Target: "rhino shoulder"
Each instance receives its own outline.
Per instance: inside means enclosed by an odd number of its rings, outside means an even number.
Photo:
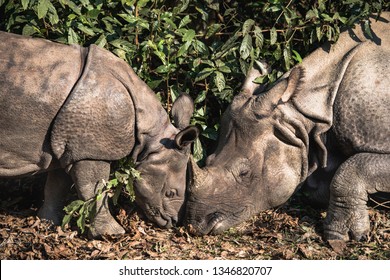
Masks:
[[[76,161],[84,159],[117,160],[129,154],[134,145],[134,108],[132,100],[126,87],[117,77],[125,70],[123,66],[124,62],[107,51],[93,45],[89,47],[81,76],[55,119],[51,136],[51,144],[54,153],[64,166]]]

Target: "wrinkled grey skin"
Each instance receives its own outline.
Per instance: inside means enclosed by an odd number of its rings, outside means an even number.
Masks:
[[[234,100],[223,116],[220,137],[216,151],[207,160],[205,168],[201,169],[192,161],[191,168],[193,178],[189,188],[189,199],[187,203],[187,222],[195,234],[219,233],[247,219],[263,210],[278,206],[286,202],[304,181],[318,201],[329,205],[323,233],[327,239],[360,239],[366,235],[370,227],[366,203],[368,195],[377,192],[390,192],[390,81],[389,77],[390,45],[390,26],[388,13],[383,13],[379,21],[371,20],[375,40],[370,40],[363,32],[361,26],[343,33],[335,45],[326,45],[318,49],[287,73],[270,89],[264,93],[251,81],[262,73],[255,69],[250,71],[241,92]]]
[[[168,116],[153,92],[134,72],[125,62],[108,52],[93,45],[87,48],[74,45],[69,46],[32,38],[0,32],[0,177],[15,177],[28,176],[43,172],[49,172],[44,192],[44,203],[38,214],[42,218],[50,220],[57,224],[61,222],[65,194],[74,183],[81,199],[88,200],[94,196],[98,188],[102,187],[103,180],[107,181],[110,173],[110,162],[130,155],[136,162],[136,167],[141,173],[142,179],[134,183],[138,204],[144,209],[147,217],[162,227],[170,227],[181,218],[186,184],[186,172],[189,154],[189,145],[197,136],[198,130],[188,126],[193,109],[192,99],[185,95],[180,96],[172,109],[177,128],[170,123]],[[94,238],[105,234],[121,234],[125,231],[110,214],[106,196],[97,204],[97,214],[92,222],[91,233]]]

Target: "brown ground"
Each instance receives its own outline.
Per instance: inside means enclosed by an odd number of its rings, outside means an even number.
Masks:
[[[40,203],[39,187],[30,187],[42,183],[42,178],[34,181],[27,180],[0,181],[0,259],[165,259],[390,259],[390,211],[381,210],[370,208],[371,228],[368,242],[334,242],[330,244],[321,239],[322,229],[321,220],[325,212],[303,205],[299,196],[292,199],[289,203],[278,209],[266,211],[237,227],[217,236],[196,237],[191,235],[182,227],[166,230],[157,228],[145,221],[143,215],[129,204],[124,203],[116,216],[128,233],[118,238],[107,238],[103,240],[89,240],[86,234],[80,234],[74,226],[64,230],[39,220],[34,216]]]

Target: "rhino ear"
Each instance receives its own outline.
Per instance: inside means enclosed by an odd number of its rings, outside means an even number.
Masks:
[[[197,139],[199,135],[199,130],[197,127],[193,126],[188,126],[188,127],[180,131],[175,137],[175,140],[174,138],[176,148],[181,149],[187,147]]]
[[[181,130],[188,126],[190,124],[190,120],[192,115],[194,111],[194,104],[192,98],[187,94],[183,93],[176,99],[174,103],[171,111],[174,122],[176,127]]]
[[[304,68],[300,66],[297,66],[292,69],[288,78],[288,82],[287,87],[282,96],[281,97],[281,101],[284,103],[288,101],[295,95],[299,92],[299,85],[304,81],[302,81],[304,77]]]

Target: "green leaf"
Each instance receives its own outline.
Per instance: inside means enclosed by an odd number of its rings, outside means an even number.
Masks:
[[[275,27],[273,27],[270,31],[270,43],[271,45],[275,45],[277,41],[277,32]]]
[[[61,227],[63,228],[67,225],[68,225],[72,217],[72,214],[67,214],[63,217]]]
[[[162,79],[158,79],[156,80],[148,81],[147,84],[150,88],[154,90],[155,89],[164,81]]]
[[[201,90],[201,93],[197,95],[196,99],[194,101],[195,105],[196,104],[203,102],[206,98],[206,95],[207,91],[203,90],[202,92]]]
[[[182,18],[180,22],[178,27],[179,29],[184,27],[190,23],[191,23],[191,19],[189,15],[186,15],[186,16]]]
[[[321,16],[325,21],[329,22],[333,22],[334,21],[332,17],[331,17],[327,14],[323,14],[325,13],[321,14]]]
[[[30,0],[22,0],[21,3],[22,1],[22,6],[25,11],[28,7]]]
[[[23,27],[22,34],[26,36],[30,36],[36,33],[37,33],[37,29],[33,26],[30,25],[26,25]]]
[[[78,44],[78,36],[75,31],[71,28],[69,28],[68,31],[68,43],[71,44]]]
[[[73,213],[75,211],[79,210],[79,209],[84,203],[84,201],[82,200],[74,200],[76,201],[72,201],[71,203],[64,207],[64,211],[67,213]]]
[[[199,139],[200,138],[197,138],[194,143],[193,148],[193,154],[195,161],[200,161],[203,157],[203,148],[201,143]]]
[[[373,35],[371,31],[371,29],[370,22],[367,20],[365,20],[364,23],[364,32],[370,37],[368,38],[374,39]]]
[[[298,52],[294,50],[292,50],[293,54],[293,56],[294,60],[298,62],[299,63],[303,62],[302,61],[302,58]]]
[[[51,2],[49,4],[49,13],[48,11],[49,22],[53,25],[54,25],[58,24],[59,20],[59,17],[57,12],[55,8]]]
[[[195,68],[196,68],[201,64],[202,60],[201,58],[195,58],[192,63],[192,67]]]
[[[220,24],[214,24],[210,25],[207,29],[207,32],[205,38],[208,39],[211,37],[221,29],[222,25]]]
[[[252,44],[252,39],[250,35],[248,34],[246,35],[245,35],[242,41],[240,48],[240,55],[242,59],[244,59],[248,58],[253,47]]]
[[[161,51],[157,50],[156,49],[153,53],[159,58],[164,65],[167,64],[167,59],[165,53]]]
[[[217,71],[215,72],[214,81],[215,85],[216,85],[219,92],[223,92],[222,91],[225,87],[226,83],[225,78],[222,72]]]
[[[240,36],[238,33],[236,33],[232,36],[222,45],[221,50],[219,53],[215,54],[215,57],[219,58],[220,57],[224,55],[225,53],[229,53],[238,43],[237,41]]]
[[[267,75],[263,75],[261,76],[260,76],[254,79],[253,82],[259,84],[263,84],[268,80],[268,76]]]
[[[185,42],[193,42],[191,41],[195,38],[195,34],[196,35],[194,30],[193,29],[189,29],[184,35],[182,39]]]
[[[280,44],[278,44],[276,49],[273,53],[273,55],[276,61],[277,60],[278,62],[278,59],[279,61],[282,55],[282,52]]]
[[[206,129],[202,131],[201,135],[209,139],[216,141],[218,137],[218,133],[215,128],[208,128],[210,127],[206,128]]]
[[[161,65],[155,69],[156,72],[160,74],[169,73],[171,68],[170,65]]]
[[[176,56],[179,57],[183,56],[186,52],[187,53],[188,50],[192,43],[192,41],[188,41],[186,42],[180,47]]]
[[[244,60],[243,59],[239,59],[240,67],[241,72],[245,74],[246,75],[250,67],[249,63],[248,63]]]
[[[285,64],[286,71],[287,70],[291,69],[290,68],[291,60],[291,53],[290,48],[287,44],[283,50],[283,56]]]
[[[129,42],[123,39],[118,39],[111,41],[108,43],[115,47],[119,49],[123,50],[130,53],[134,51],[135,50],[135,46]]]
[[[102,48],[105,48],[103,47],[107,44],[107,40],[105,35],[103,34],[101,34],[97,40],[96,39],[95,44]]]
[[[242,29],[243,36],[248,35],[250,31],[251,31],[253,26],[255,25],[255,21],[252,19],[247,19],[244,23]]]
[[[315,19],[318,17],[318,11],[315,9],[313,9],[308,11],[307,10],[305,18],[306,20]]]
[[[81,231],[81,233],[84,233],[85,231],[86,220],[86,216],[82,215],[80,215],[76,222],[76,223],[78,227]]]
[[[328,41],[332,42],[333,40],[333,32],[334,34],[333,29],[330,25],[329,27],[328,25],[327,30],[326,36]]]
[[[208,55],[209,53],[207,46],[201,41],[199,40],[194,40],[193,46],[196,52],[197,51],[199,54],[204,55]]]
[[[218,70],[224,73],[230,73],[232,72],[230,68],[228,66],[224,65],[219,67],[218,66]]]
[[[322,41],[321,40],[323,36],[322,28],[319,26],[317,26],[316,29],[316,36],[318,41]]]
[[[145,5],[146,7],[146,4],[151,0],[140,0],[138,1],[137,2],[137,7],[140,9],[144,7]]]
[[[198,73],[195,79],[195,83],[196,82],[203,80],[213,73],[215,69],[213,68],[204,68],[203,70]]]
[[[40,0],[38,1],[37,10],[37,14],[39,19],[41,19],[45,17],[49,9],[49,5],[51,4],[49,0]]]
[[[256,26],[255,25],[254,31],[255,39],[255,43],[256,47],[257,47],[261,50],[263,46],[264,42],[264,36],[262,31],[260,27]]]
[[[72,1],[68,0],[64,0],[62,1],[65,5],[69,6],[69,7],[72,11],[78,15],[81,15],[81,9]]]
[[[95,32],[90,28],[86,26],[81,24],[80,22],[77,26],[78,29],[84,33],[90,36],[95,36]]]
[[[163,22],[164,20],[167,26],[165,27],[168,29],[177,29],[177,27],[173,20],[172,19],[168,17],[164,17],[163,20]]]
[[[102,11],[99,9],[91,9],[93,10],[89,10],[87,13],[87,16],[88,18],[97,19],[99,15],[100,15]]]
[[[116,205],[117,205],[119,197],[122,191],[122,188],[120,187],[116,187],[114,190],[114,194],[112,198],[113,204]]]

